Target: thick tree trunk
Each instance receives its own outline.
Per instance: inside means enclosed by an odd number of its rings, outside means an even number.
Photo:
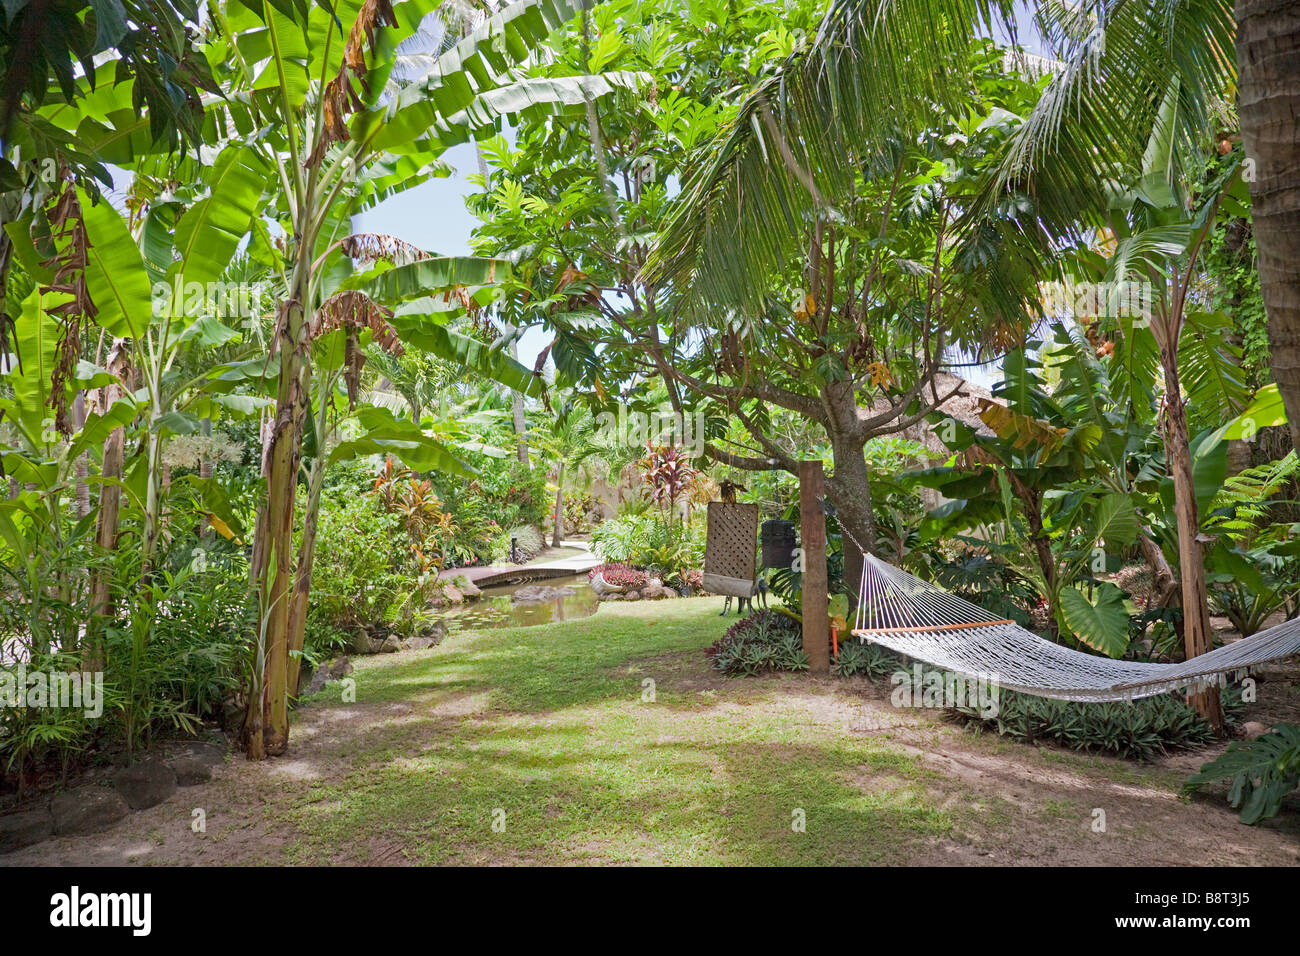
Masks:
[[[878,530],[875,522],[869,472],[864,453],[864,442],[845,436],[832,436],[832,451],[834,472],[825,482],[827,496],[835,507],[837,520],[844,534],[843,547],[844,577],[852,612],[858,602],[863,563],[863,549],[873,554],[878,554]]]
[[[1174,482],[1175,506],[1179,544],[1179,564],[1183,602],[1185,655],[1190,659],[1214,649],[1209,621],[1206,575],[1201,545],[1198,540],[1199,520],[1187,427],[1186,412],[1181,392],[1175,353],[1168,343],[1162,343],[1160,348],[1165,380],[1165,403],[1164,428],[1168,465]],[[1190,703],[1218,734],[1222,734],[1224,723],[1218,687],[1189,696]]]
[[[1246,156],[1253,163],[1251,187],[1253,227],[1257,245],[1262,295],[1267,312],[1272,371],[1285,405],[1294,446],[1300,449],[1300,266],[1300,132],[1300,7],[1292,0],[1238,0],[1236,7],[1239,117]]]
[[[828,618],[828,584],[825,525],[825,515],[821,504],[825,489],[822,461],[812,460],[799,463],[801,542],[805,563],[802,579],[802,627],[803,649],[809,660],[809,671],[814,674],[829,674],[831,663]]]
[[[1178,589],[1178,581],[1161,548],[1150,536],[1146,530],[1141,530],[1138,536],[1138,543],[1145,559],[1153,573],[1153,583],[1154,605],[1158,607],[1166,607]]]

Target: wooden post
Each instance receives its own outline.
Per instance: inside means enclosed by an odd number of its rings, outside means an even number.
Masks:
[[[801,553],[804,564],[802,580],[802,626],[803,648],[808,657],[810,673],[827,674],[830,670],[828,606],[828,577],[826,559],[825,515],[821,505],[824,492],[824,478],[822,461],[801,461],[799,465],[801,534]]]

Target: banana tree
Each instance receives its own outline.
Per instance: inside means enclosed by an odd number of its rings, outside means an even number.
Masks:
[[[262,459],[268,488],[253,545],[253,571],[259,622],[244,739],[250,758],[282,752],[287,742],[290,651],[304,615],[292,612],[306,600],[291,548],[295,517],[295,488],[312,397],[329,393],[312,380],[313,335],[321,330],[318,309],[343,288],[334,284],[357,248],[348,242],[350,215],[429,176],[444,148],[499,123],[502,116],[576,108],[589,91],[579,82],[538,85],[512,71],[547,34],[580,9],[577,0],[529,0],[509,6],[439,56],[414,80],[392,83],[396,44],[413,33],[437,4],[428,0],[367,0],[323,9],[289,13],[271,5],[220,8],[226,55],[218,74],[240,93],[212,106],[219,121],[253,137],[272,163],[280,189],[272,213],[283,225],[282,299],[270,351],[277,357],[275,408]],[[435,310],[407,301],[390,322],[408,345],[469,355],[474,350],[437,321],[420,319]],[[503,365],[501,357],[483,355],[484,363]],[[425,297],[437,286],[421,286]],[[345,36],[340,24],[353,23]]]
[[[1238,370],[1222,359],[1215,328],[1223,324],[1197,307],[1194,289],[1200,253],[1221,206],[1239,209],[1245,187],[1240,178],[1240,154],[1232,156],[1217,178],[1197,188],[1176,171],[1185,167],[1176,157],[1177,86],[1169,90],[1143,160],[1142,176],[1132,189],[1115,200],[1110,221],[1116,247],[1106,263],[1106,280],[1113,288],[1124,282],[1142,282],[1152,290],[1152,309],[1147,323],[1156,343],[1163,380],[1161,424],[1164,435],[1178,543],[1177,560],[1182,589],[1184,648],[1189,659],[1212,650],[1204,557],[1199,539],[1201,502],[1214,490],[1203,475],[1199,488],[1188,423],[1187,405],[1190,395],[1214,395],[1222,404],[1221,415],[1228,418],[1242,411],[1248,398]],[[1192,696],[1193,707],[1219,732],[1224,722],[1217,689]]]
[[[311,352],[311,393],[304,444],[303,467],[308,481],[289,620],[288,649],[294,660],[303,650],[322,489],[327,466],[359,456],[391,453],[415,471],[440,471],[470,477],[471,471],[448,447],[425,432],[419,423],[396,418],[388,409],[358,402],[367,346],[398,357],[410,345],[483,377],[531,394],[539,394],[541,381],[499,349],[485,349],[479,341],[447,327],[447,323],[466,308],[478,308],[493,295],[495,280],[508,274],[509,264],[499,260],[435,257],[390,237],[361,234],[346,237],[337,244],[355,261],[375,263],[375,268],[365,273],[348,275],[336,283],[337,272],[322,280],[326,290],[333,289],[316,311],[309,337]],[[287,678],[289,695],[296,695],[300,668],[291,665]],[[357,435],[339,443],[335,440],[348,421],[359,429]]]

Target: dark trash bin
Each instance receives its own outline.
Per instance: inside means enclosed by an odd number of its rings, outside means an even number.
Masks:
[[[785,519],[771,519],[762,524],[760,535],[763,565],[764,569],[790,568],[793,561],[796,544],[795,526],[793,522]]]

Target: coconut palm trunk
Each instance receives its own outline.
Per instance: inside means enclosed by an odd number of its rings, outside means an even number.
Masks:
[[[564,487],[565,467],[562,460],[558,466],[556,496],[554,509],[553,522],[552,547],[560,548],[564,533],[564,501],[563,497]]]
[[[1236,7],[1239,116],[1246,156],[1253,163],[1252,212],[1262,294],[1267,313],[1272,370],[1287,412],[1293,445],[1300,449],[1300,213],[1300,7],[1292,0],[1238,0]]]

